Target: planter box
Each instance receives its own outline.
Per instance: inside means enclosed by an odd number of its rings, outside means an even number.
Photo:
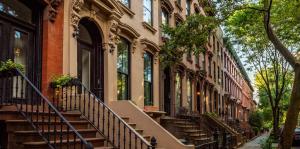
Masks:
[[[144,111],[148,112],[149,111],[159,111],[159,108],[155,106],[144,106]]]

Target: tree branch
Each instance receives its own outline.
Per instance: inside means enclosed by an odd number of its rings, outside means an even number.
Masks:
[[[274,32],[271,26],[270,22],[271,10],[272,4],[272,0],[265,0],[264,7],[267,10],[264,15],[264,24],[266,32],[268,37],[275,47],[281,54],[289,63],[294,69],[297,63],[297,62],[295,58],[292,54],[283,44],[279,39],[275,33]]]

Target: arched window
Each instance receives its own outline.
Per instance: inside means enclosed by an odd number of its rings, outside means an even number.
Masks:
[[[130,98],[129,88],[130,86],[130,50],[129,52],[130,47],[130,43],[125,39],[121,39],[121,41],[118,45],[117,58],[117,69],[118,73],[117,88],[117,96],[118,100],[129,100]]]
[[[153,55],[151,53],[147,52],[145,52],[144,55],[144,99],[145,105],[153,105]]]

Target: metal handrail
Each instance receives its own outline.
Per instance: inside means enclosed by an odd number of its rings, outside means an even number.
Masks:
[[[91,91],[85,86],[81,83],[81,81],[77,79],[73,79],[73,80],[69,82],[73,82],[66,85],[62,87],[65,88],[65,91],[68,92],[68,87],[71,88],[69,95],[75,95],[75,98],[72,99],[71,97],[66,97],[66,100],[69,100],[69,102],[73,102],[73,103],[77,102],[76,97],[78,90],[83,90],[84,97],[83,101],[85,105],[86,101],[87,100],[89,100],[86,102],[92,102],[97,101],[103,108],[104,109],[99,109],[95,112],[95,105],[93,105],[94,107],[92,107],[93,113],[101,113],[102,111],[102,118],[106,117],[105,116],[105,112],[104,111],[106,110],[109,119],[112,115],[114,123],[115,121],[119,122],[119,128],[120,126],[120,122],[123,126],[124,132],[124,138],[125,136],[125,129],[129,130],[128,131],[128,135],[130,135],[128,143],[129,143],[129,146],[133,145],[133,141],[131,139],[131,135],[134,135],[135,141],[137,140],[137,137],[140,141],[141,147],[142,149],[144,144],[147,148],[155,148],[151,144],[146,141],[141,135],[139,135],[137,131],[130,126],[117,114],[109,107],[98,97]],[[89,120],[90,114],[86,114],[85,110],[74,108],[68,108],[68,104],[65,108],[65,110],[79,110],[82,115],[86,120],[90,122],[90,123],[99,133],[103,135],[103,136],[109,143],[115,147],[121,148],[120,147],[120,142],[115,142],[114,133],[114,131],[111,139],[109,132],[105,136],[105,130],[109,131],[110,127],[109,125],[105,126],[107,127],[102,126],[103,128],[101,132],[101,127],[99,127],[99,121],[100,116],[98,116],[98,128],[96,122],[92,122],[95,120]],[[84,99],[86,95],[86,91],[88,95],[88,99]],[[125,140],[122,140],[124,144],[124,149],[125,147],[126,137]],[[120,141],[120,136],[118,136],[118,141]],[[75,86],[74,93],[76,94],[73,94],[73,89]],[[103,125],[104,125],[105,121],[103,118]],[[107,120],[108,124],[110,121],[111,120]],[[86,106],[84,105],[77,105],[80,106]],[[116,131],[122,131],[120,129]],[[120,132],[118,132],[118,135],[120,135]],[[137,142],[134,144],[137,145]],[[79,95],[80,97],[81,99],[81,95]],[[89,101],[92,99],[93,101]],[[111,126],[115,127],[115,125]],[[98,108],[100,107],[99,105]]]
[[[74,140],[79,139],[81,143],[81,148],[92,149],[93,145],[85,140],[79,133],[70,123],[56,108],[37,88],[22,72],[17,69],[13,69],[5,72],[1,72],[2,75],[0,77],[2,86],[4,78],[5,84],[8,82],[12,88],[6,87],[0,89],[0,104],[5,104],[5,102],[16,105],[18,110],[26,119],[33,127],[43,139],[45,141],[46,141],[50,148],[53,149],[57,148],[56,144],[61,144],[58,148],[62,148],[62,129],[63,124],[67,126],[67,133],[72,133]],[[54,118],[56,123],[56,118],[60,119],[61,130],[59,133],[60,137],[60,142],[56,143],[57,140],[54,139],[54,145],[49,142],[51,142],[50,137],[50,124],[52,115]],[[42,111],[44,115],[46,111],[48,115],[48,121],[45,121],[45,117],[41,115],[42,119],[42,122],[46,122],[49,126],[47,128],[41,127],[34,123],[39,122],[39,114],[43,114],[39,110],[40,106],[42,106]],[[30,95],[31,94],[31,101],[19,102],[16,99],[18,98],[22,100],[25,97]],[[33,107],[37,105],[36,114],[37,118],[35,121],[33,118]],[[38,99],[42,101],[33,102],[34,92],[38,97]],[[28,114],[28,103],[31,102],[31,110],[32,114]],[[55,137],[58,130],[54,129]],[[14,79],[16,79],[15,83],[16,87],[13,87],[14,83]],[[5,98],[10,98],[10,100],[5,101]],[[45,103],[48,107],[48,109],[45,109]],[[25,93],[26,91],[31,91],[31,93]],[[27,88],[26,87],[24,91],[24,82]],[[18,97],[19,91],[20,88],[20,97]],[[13,97],[14,91],[16,96],[17,97]],[[6,94],[10,94],[9,97],[5,96]],[[48,130],[48,135],[44,132]],[[70,141],[69,135],[67,141]],[[19,76],[22,78],[19,81]],[[6,93],[7,91],[13,93]],[[76,143],[74,143],[75,148]],[[21,86],[18,85],[21,83]],[[66,145],[69,147],[69,144]]]

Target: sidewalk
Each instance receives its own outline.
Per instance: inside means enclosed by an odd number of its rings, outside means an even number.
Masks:
[[[249,142],[248,142],[238,149],[258,149],[260,148],[260,144],[264,139],[268,139],[267,138],[269,134],[270,133],[266,133],[262,135]]]

